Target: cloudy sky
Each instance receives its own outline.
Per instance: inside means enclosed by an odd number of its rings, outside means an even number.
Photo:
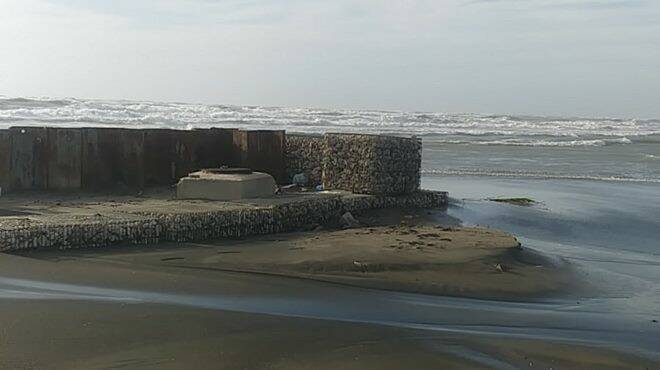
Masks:
[[[463,112],[660,118],[660,1],[652,0],[174,0],[0,0],[0,96],[39,96],[155,100],[229,104]]]

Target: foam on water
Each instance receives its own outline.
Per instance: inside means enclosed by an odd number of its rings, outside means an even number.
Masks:
[[[436,143],[459,144],[482,145],[497,145],[520,146],[561,147],[601,146],[620,144],[632,144],[633,141],[626,137],[621,137],[619,138],[593,139],[589,140],[548,140],[540,139],[518,138],[513,138],[498,140],[480,140],[476,139],[470,140],[428,140]]]
[[[426,174],[451,174],[606,180],[623,181],[660,182],[660,170],[655,168],[655,160],[660,154],[660,119],[625,119],[603,118],[598,119],[494,115],[362,110],[341,110],[252,106],[213,105],[135,101],[112,101],[65,98],[14,98],[0,97],[0,127],[21,126],[158,128],[187,129],[217,127],[252,129],[284,129],[290,132],[311,133],[348,132],[422,136],[425,144]],[[523,158],[530,159],[527,165],[520,165]]]
[[[75,126],[81,124],[96,126],[155,128],[162,127],[184,129],[209,126],[284,129],[301,132],[318,133],[333,131],[428,135],[507,136],[515,138],[522,136],[544,136],[569,140],[560,144],[555,141],[530,142],[530,145],[602,145],[609,143],[629,143],[628,137],[646,136],[660,134],[660,120],[614,119],[593,119],[467,114],[428,113],[393,111],[374,111],[338,110],[249,106],[211,105],[173,103],[36,98],[0,98],[0,127],[15,125],[36,125]],[[526,145],[526,141],[507,139],[511,141],[494,141],[493,144]],[[586,137],[616,138],[612,140],[590,139]]]
[[[480,170],[458,169],[428,169],[422,169],[422,174],[427,175],[469,176],[479,176],[496,177],[517,178],[540,179],[552,180],[550,179],[563,180],[582,180],[605,181],[622,182],[645,183],[660,184],[660,179],[650,178],[638,178],[618,176],[577,175],[556,173],[530,172],[507,170]]]

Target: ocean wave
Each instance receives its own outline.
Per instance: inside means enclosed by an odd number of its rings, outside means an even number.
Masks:
[[[472,170],[456,169],[422,169],[422,175],[469,176],[500,177],[511,178],[549,179],[566,180],[586,180],[601,181],[622,182],[645,183],[655,183],[660,184],[660,178],[638,178],[621,176],[593,175],[560,174],[556,173],[531,172],[515,171],[500,171],[482,170],[476,169]]]
[[[633,140],[660,134],[660,120],[619,119],[609,118],[594,119],[495,115],[363,110],[344,110],[250,106],[214,105],[136,101],[111,101],[65,98],[5,98],[0,98],[0,128],[15,125],[66,126],[74,125],[128,127],[135,128],[170,128],[177,129],[213,127],[236,127],[254,129],[282,129],[302,133],[349,132],[379,133],[401,135],[435,136],[441,139],[445,136],[494,137],[488,145],[540,145],[547,146],[608,145],[610,140]],[[517,140],[522,137],[539,137],[536,141]]]
[[[477,145],[491,145],[514,146],[548,147],[569,147],[592,146],[602,146],[618,144],[631,144],[634,142],[626,137],[620,137],[622,138],[601,139],[579,140],[536,140],[512,138],[508,139],[484,141],[474,140],[430,140],[428,141],[437,144],[454,144]]]

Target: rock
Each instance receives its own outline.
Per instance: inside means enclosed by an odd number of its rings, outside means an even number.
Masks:
[[[285,157],[286,173],[290,178],[299,173],[304,172],[307,176],[307,182],[303,186],[315,187],[321,184],[322,170],[323,142],[322,136],[302,135],[295,135],[287,134],[285,149]]]
[[[299,173],[293,176],[292,184],[302,187],[306,186],[308,182],[308,179],[305,173]]]
[[[353,217],[353,215],[349,212],[345,212],[342,216],[340,220],[343,227],[348,228],[355,228],[360,227],[360,224],[358,220]]]
[[[536,201],[530,198],[523,197],[520,197],[516,198],[488,198],[489,201],[497,202],[501,203],[505,203],[518,206],[531,206],[537,203]]]
[[[498,271],[503,273],[508,271],[508,268],[504,265],[499,263],[495,265],[495,269]]]
[[[368,270],[368,265],[365,263],[364,263],[357,261],[353,261],[353,265],[360,269],[363,272],[367,272]]]

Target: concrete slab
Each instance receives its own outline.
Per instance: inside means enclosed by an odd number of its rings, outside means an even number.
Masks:
[[[270,175],[265,173],[255,172],[248,174],[224,174],[208,173],[203,171],[199,171],[191,174],[187,177],[182,178],[177,185],[177,199],[236,200],[250,198],[258,198],[271,196],[275,193],[276,185],[274,178]]]

